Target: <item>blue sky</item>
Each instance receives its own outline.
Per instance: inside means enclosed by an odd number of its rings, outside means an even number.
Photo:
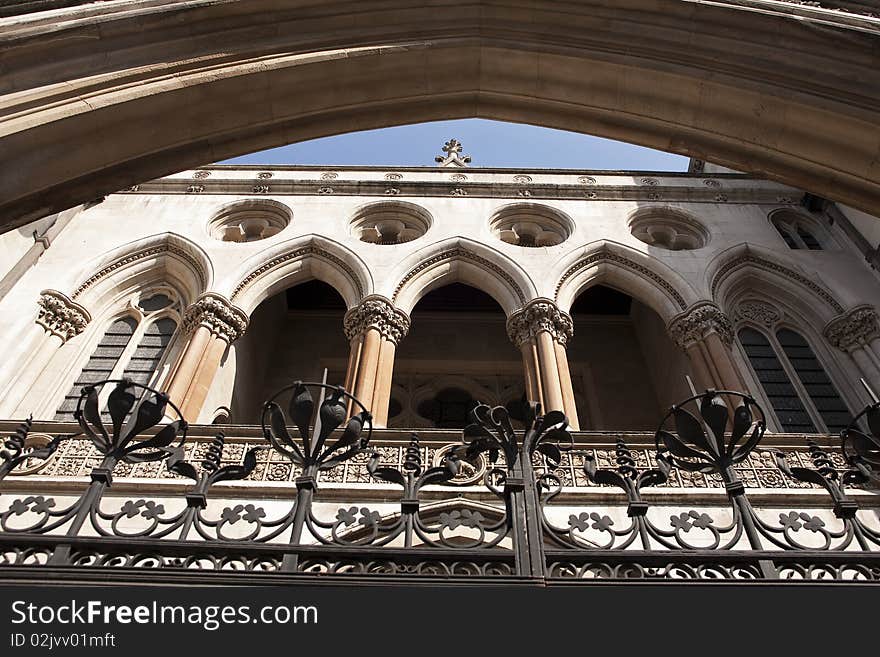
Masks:
[[[285,164],[431,166],[445,141],[454,137],[463,143],[465,153],[472,157],[471,166],[492,167],[653,170],[660,171],[687,171],[688,158],[620,142],[580,134],[534,126],[477,119],[465,119],[425,123],[351,133],[304,142],[259,152],[225,161],[230,164]]]

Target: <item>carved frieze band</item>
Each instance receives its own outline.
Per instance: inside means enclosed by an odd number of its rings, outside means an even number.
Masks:
[[[824,334],[829,343],[841,350],[847,352],[865,345],[880,336],[880,324],[877,313],[872,307],[865,305],[854,308],[847,313],[834,319],[825,327]]]
[[[722,282],[732,274],[736,269],[747,266],[753,266],[782,275],[808,288],[837,312],[842,314],[844,309],[827,290],[805,276],[777,263],[759,257],[752,254],[744,254],[725,264],[715,275],[711,284],[711,293],[713,298],[717,298],[717,291]]]
[[[83,332],[91,319],[89,312],[81,305],[74,302],[63,293],[53,290],[43,290],[38,300],[39,312],[36,322],[48,332],[59,337],[64,342]]]
[[[711,302],[701,302],[692,306],[685,312],[673,318],[668,327],[669,334],[678,345],[684,349],[694,343],[704,339],[710,332],[715,332],[726,345],[732,345],[733,335],[732,325],[729,319],[718,306]]]
[[[183,333],[191,333],[197,326],[202,326],[230,344],[243,335],[248,325],[248,316],[244,311],[232,304],[222,296],[214,293],[205,293],[186,309],[183,320]]]
[[[574,330],[572,319],[567,313],[560,311],[556,304],[548,299],[537,299],[529,302],[526,306],[512,314],[509,318],[506,325],[509,338],[518,347],[536,338],[542,332],[547,332],[564,347],[573,336]]]
[[[307,256],[313,255],[324,259],[332,263],[346,273],[356,290],[359,298],[364,296],[364,288],[356,273],[350,266],[337,256],[316,246],[306,246],[274,258],[249,273],[234,289],[231,295],[231,300],[235,300],[246,287],[259,277],[274,268]]]
[[[505,271],[494,262],[461,248],[455,248],[440,253],[422,262],[407,273],[396,286],[392,299],[396,301],[403,287],[414,277],[421,272],[443,261],[456,259],[469,261],[486,270],[493,272],[503,279],[514,292],[522,305],[526,302],[526,295],[510,274]]]
[[[145,248],[135,252],[101,269],[86,280],[75,290],[71,298],[75,299],[96,282],[114,271],[140,260],[165,254],[171,254],[183,260],[192,267],[198,275],[203,286],[207,285],[208,276],[202,264],[188,252],[184,249],[173,244],[166,243],[161,245]]]
[[[598,264],[607,262],[620,265],[655,283],[665,291],[676,303],[682,311],[688,306],[681,294],[664,278],[648,268],[621,255],[607,251],[600,251],[580,260],[565,272],[557,284],[554,297],[558,300],[560,291],[565,282],[580,270]]]
[[[410,319],[407,314],[393,305],[391,301],[381,296],[369,296],[359,305],[349,310],[345,315],[343,321],[344,331],[347,338],[351,340],[366,333],[369,329],[376,329],[385,338],[397,344],[408,334],[410,327]]]

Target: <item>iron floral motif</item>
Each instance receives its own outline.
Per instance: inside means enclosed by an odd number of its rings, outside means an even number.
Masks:
[[[420,505],[419,495],[423,486],[446,483],[458,473],[458,459],[453,453],[444,458],[441,465],[427,469],[423,468],[418,436],[413,433],[406,451],[402,469],[380,466],[381,453],[373,452],[366,466],[369,474],[377,479],[399,485],[403,488],[399,517],[385,526],[380,525],[380,514],[369,509],[353,507],[339,509],[335,521],[331,523],[315,521],[316,526],[331,530],[329,542],[346,545],[386,545],[402,535],[406,549],[412,547],[414,535],[428,545],[434,547],[456,547],[444,534],[445,529],[455,529],[444,518],[442,513],[439,526],[427,524],[419,515]],[[481,535],[474,545],[482,543],[485,532],[481,530]],[[347,534],[341,534],[340,530],[346,530]]]
[[[299,544],[305,526],[315,538],[320,540],[324,537],[318,529],[323,524],[312,514],[312,502],[318,473],[338,466],[366,450],[372,433],[372,416],[362,403],[339,386],[330,386],[325,384],[298,381],[280,390],[264,404],[261,421],[264,435],[275,450],[301,469],[301,475],[296,479],[297,497],[288,522],[292,525],[291,544]],[[349,414],[349,407],[361,409],[350,416],[341,434],[328,445],[328,441],[335,430],[341,426]],[[310,388],[316,388],[331,394],[321,400],[316,407]],[[289,391],[290,397],[286,416],[276,400]],[[287,418],[293,422],[299,434],[296,438],[287,429]]]

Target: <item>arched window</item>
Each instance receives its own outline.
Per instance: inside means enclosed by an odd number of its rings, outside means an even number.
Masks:
[[[136,319],[130,317],[125,317],[114,321],[106,331],[57,411],[54,419],[58,421],[74,421],[73,414],[76,408],[82,387],[109,378],[128,344],[137,325]]]
[[[848,426],[852,418],[845,404],[806,340],[799,334],[789,329],[782,329],[777,332],[777,339],[819,415],[829,431],[839,432]]]
[[[796,433],[837,432],[849,424],[850,414],[844,402],[807,342],[801,335],[789,329],[780,329],[775,336],[768,336],[751,327],[744,327],[738,333],[738,337],[757,379],[760,383],[783,431]]]
[[[130,379],[136,383],[147,385],[163,356],[167,346],[177,326],[176,322],[169,318],[163,318],[150,323],[144,332],[136,349],[129,360],[121,377]]]
[[[175,299],[164,292],[143,296],[134,305],[134,314],[129,314],[114,321],[105,332],[90,358],[78,376],[56,412],[55,421],[75,421],[73,416],[83,386],[103,380],[127,378],[141,385],[151,385],[177,327]]]
[[[782,210],[773,213],[771,220],[777,231],[790,249],[803,250],[823,250],[823,245],[811,221],[805,217],[793,212]]]

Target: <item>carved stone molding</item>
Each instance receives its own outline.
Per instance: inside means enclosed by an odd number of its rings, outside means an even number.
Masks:
[[[611,263],[624,267],[654,282],[666,292],[673,299],[680,309],[684,310],[687,305],[682,295],[664,278],[652,270],[621,255],[605,250],[601,250],[586,257],[571,266],[562,276],[556,286],[555,297],[558,301],[561,289],[567,280],[581,270],[598,264]]]
[[[347,311],[343,320],[344,331],[347,339],[351,340],[366,333],[369,329],[376,329],[385,338],[397,344],[408,334],[410,327],[410,318],[405,312],[395,307],[392,302],[384,297],[376,295],[366,297],[361,304]]]
[[[53,290],[43,290],[38,300],[39,312],[36,322],[48,332],[59,337],[64,342],[83,332],[91,319],[91,315],[83,306],[74,302],[63,293]]]
[[[715,331],[726,345],[731,346],[733,339],[732,324],[727,316],[713,302],[700,302],[692,306],[685,312],[673,318],[668,327],[669,334],[678,345],[684,349],[692,344],[705,338],[707,334]]]
[[[880,336],[880,324],[877,313],[872,307],[866,305],[857,307],[831,321],[824,329],[824,334],[829,343],[841,350],[847,352],[865,345]]]
[[[204,326],[216,335],[230,344],[243,335],[248,325],[248,316],[244,311],[230,303],[225,297],[214,293],[205,293],[186,309],[183,320],[183,333],[189,333],[199,326]]]
[[[542,332],[547,332],[564,347],[573,336],[574,330],[572,319],[567,313],[560,311],[556,304],[548,299],[537,299],[529,302],[526,306],[512,314],[509,318],[506,325],[509,338],[518,348],[529,341],[535,339]]]
[[[717,291],[722,282],[737,270],[743,267],[751,266],[784,276],[809,289],[838,313],[843,313],[843,308],[827,290],[806,276],[775,262],[770,261],[750,253],[746,253],[737,257],[723,265],[714,275],[711,285],[712,298],[717,298]]]
[[[363,296],[364,289],[359,277],[352,268],[339,257],[317,246],[309,245],[278,256],[260,266],[252,271],[237,284],[230,297],[233,301],[240,295],[243,290],[268,271],[274,268],[307,256],[315,256],[327,260],[346,273],[349,279],[356,290],[359,297]]]
[[[411,279],[423,271],[440,263],[447,260],[464,260],[473,263],[482,268],[493,272],[503,279],[514,292],[520,303],[525,303],[526,297],[524,292],[514,278],[497,264],[486,258],[477,255],[463,248],[452,248],[429,258],[410,270],[401,280],[396,287],[392,299],[396,300],[402,290]]]
[[[74,299],[78,297],[85,291],[99,280],[115,271],[142,259],[156,257],[168,254],[176,257],[187,263],[197,274],[201,285],[206,285],[208,280],[208,274],[201,262],[185,249],[172,243],[166,242],[158,245],[147,247],[132,253],[106,266],[91,276],[76,289],[72,295]]]
[[[782,313],[770,304],[759,300],[748,300],[740,303],[734,312],[734,316],[735,320],[749,320],[767,327],[771,327],[783,318]]]

